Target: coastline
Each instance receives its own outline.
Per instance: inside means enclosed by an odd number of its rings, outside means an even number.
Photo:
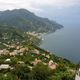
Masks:
[[[70,51],[69,52],[64,50],[64,49],[68,50],[67,46],[66,47],[62,47],[65,46],[66,43],[63,43],[67,41],[63,41],[66,36],[65,37],[63,36],[63,33],[62,32],[64,31],[66,28],[64,29],[64,28],[62,28],[64,30],[60,31],[58,30],[56,32],[53,32],[53,33],[49,33],[42,36],[43,40],[39,47],[43,48],[44,49],[49,51],[55,53],[55,55],[59,56],[59,57],[62,57],[69,60],[72,62],[76,64],[78,64],[79,61],[79,59],[78,60],[75,60],[75,57],[77,56],[76,54],[72,55],[72,53],[75,50],[71,51],[71,54]],[[62,40],[62,42],[61,41],[59,41],[59,38],[57,38],[57,37],[61,36],[60,40]],[[55,35],[57,34],[58,36],[57,37]],[[58,39],[56,42],[56,38]],[[59,35],[59,33],[62,33]],[[76,55],[75,57],[73,56]],[[70,55],[68,56],[68,54]],[[72,50],[72,47],[71,47]],[[51,39],[49,40],[49,39]],[[62,39],[64,39],[62,40]],[[49,42],[49,41],[51,41]],[[49,44],[49,43],[51,43]],[[55,47],[55,46],[57,46]],[[57,49],[57,48],[59,48]],[[57,50],[59,50],[57,51]],[[68,30],[68,29],[67,29]],[[58,34],[57,33],[58,33]],[[63,36],[63,37],[62,37]],[[63,38],[64,37],[64,38]],[[71,38],[70,38],[71,39]],[[66,39],[65,39],[66,40]],[[53,41],[54,40],[54,41]],[[70,53],[70,54],[69,53]],[[72,55],[72,56],[71,55]]]

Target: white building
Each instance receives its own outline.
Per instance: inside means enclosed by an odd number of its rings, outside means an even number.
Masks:
[[[77,73],[75,77],[75,80],[80,80],[80,67],[79,70],[78,69]]]
[[[48,64],[49,68],[53,69],[52,70],[56,69],[58,64],[54,62],[52,61],[54,60],[50,60]]]
[[[10,62],[11,60],[10,59],[6,59],[5,62]]]
[[[0,70],[3,69],[9,69],[11,67],[7,64],[1,64],[0,66]]]

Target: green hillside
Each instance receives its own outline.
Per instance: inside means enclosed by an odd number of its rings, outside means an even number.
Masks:
[[[0,43],[1,41],[0,47],[1,49],[6,47],[4,46],[6,45],[1,44],[4,43],[9,43],[7,42],[12,43],[17,43],[18,42],[25,45],[28,44],[33,44],[37,45],[40,44],[41,40],[41,39],[36,36],[33,36],[28,34],[21,30],[20,29],[9,26],[4,25],[0,25]]]
[[[75,64],[74,64],[68,60],[60,57],[56,57],[58,56],[54,55],[54,53],[50,53],[49,51],[42,49],[35,45],[38,45],[40,40],[35,36],[34,36],[27,34],[20,30],[19,29],[7,26],[0,26],[0,80],[74,80],[75,70]]]

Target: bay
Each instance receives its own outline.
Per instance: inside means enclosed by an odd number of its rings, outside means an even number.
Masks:
[[[55,33],[48,34],[42,37],[44,38],[44,39],[41,45],[40,46],[40,47],[55,53],[55,55],[60,56],[58,57],[62,57],[68,59],[73,62],[76,63],[80,62],[80,27],[78,24],[76,27],[76,23],[75,25],[69,25],[63,26],[65,27],[61,29],[56,31]]]

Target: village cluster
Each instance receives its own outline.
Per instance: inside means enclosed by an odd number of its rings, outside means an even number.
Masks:
[[[51,53],[46,54],[45,52],[43,53],[42,53],[37,49],[30,49],[27,47],[25,47],[21,45],[12,44],[10,45],[3,43],[7,48],[0,50],[0,57],[2,55],[6,56],[7,55],[11,57],[13,56],[14,57],[18,55],[19,56],[24,56],[28,54],[31,54],[33,58],[34,55],[39,56],[34,59],[36,60],[29,62],[35,66],[36,65],[39,63],[43,63],[44,65],[48,65],[50,69],[51,68],[53,70],[57,68],[58,64],[52,60],[50,59],[51,55]],[[14,66],[10,66],[9,64],[0,64],[0,70],[3,69],[14,69]],[[11,62],[11,60],[12,59],[9,58],[5,59],[5,62]],[[23,61],[19,61],[16,63],[21,64],[25,64],[25,62]],[[40,56],[44,57],[44,61],[40,59],[37,58]],[[49,60],[46,64],[45,60]],[[32,69],[32,66],[30,66],[28,67]]]

